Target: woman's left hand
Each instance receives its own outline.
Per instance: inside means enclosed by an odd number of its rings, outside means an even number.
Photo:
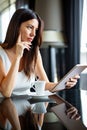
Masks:
[[[71,119],[79,120],[81,117],[79,114],[77,109],[73,106],[68,109],[66,111],[67,116]]]
[[[75,76],[69,79],[70,80],[65,83],[67,84],[65,84],[67,89],[74,87],[77,83],[77,80],[81,77],[78,75]]]

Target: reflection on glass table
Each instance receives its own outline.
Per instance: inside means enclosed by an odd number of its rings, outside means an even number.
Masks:
[[[82,122],[84,128],[82,129],[87,129],[87,90],[85,90],[79,89],[79,87],[78,85],[78,89],[74,89],[66,90],[59,92],[58,95],[60,95],[63,99],[64,100],[71,104],[78,109],[78,111],[81,117],[80,118],[80,119]]]
[[[0,128],[3,129],[7,129],[5,130],[9,129],[10,130],[10,129],[17,130],[21,130],[21,129],[18,116],[17,111],[12,101],[10,100],[12,99],[3,99],[3,100],[0,104],[0,126],[1,124]],[[12,125],[12,129],[11,127]]]
[[[78,107],[76,107],[65,100],[58,95],[54,94],[55,95],[51,95],[46,98],[45,97],[40,99],[41,98],[32,98],[28,96],[19,96],[6,99],[4,99],[0,100],[0,127],[1,127],[6,130],[30,130],[28,129],[35,130],[48,130],[45,128],[52,129],[55,122],[56,124],[57,125],[53,128],[56,130],[59,129],[59,130],[66,130],[66,128],[69,128],[69,130],[77,130],[77,126],[78,126],[79,126],[83,129],[80,130],[85,130],[85,128],[82,123],[81,120],[81,115],[80,117],[79,112],[77,108]],[[45,118],[49,115],[50,112],[51,114],[51,116],[49,116],[50,120],[50,127],[49,128],[46,126],[44,129],[44,124],[47,125],[47,124],[45,123],[49,122],[49,120]],[[59,123],[60,125],[60,121],[62,125],[61,129],[60,128],[58,124]],[[74,127],[75,125],[74,129],[71,129],[72,124]],[[55,117],[56,119],[53,118]],[[69,126],[70,124],[70,128]],[[69,122],[66,122],[67,121]]]
[[[48,104],[49,103],[39,102],[41,103],[31,104],[30,103],[27,99],[12,99],[8,98],[10,99],[3,99],[3,101],[1,101],[0,106],[0,124],[1,128],[10,130],[27,130],[31,129],[32,130],[37,130],[41,128],[39,127],[42,127],[44,116],[44,112],[46,112],[46,108]],[[44,109],[42,108],[41,107],[41,106],[45,108]],[[35,109],[37,109],[38,107],[39,111]]]

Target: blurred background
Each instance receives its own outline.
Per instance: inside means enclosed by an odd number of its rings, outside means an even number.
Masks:
[[[1,43],[3,42],[6,32],[9,21],[12,15],[16,9],[24,7],[25,8],[29,8],[35,10],[40,15],[44,22],[45,28],[44,26],[43,40],[43,44],[41,48],[41,52],[45,69],[50,81],[54,81],[55,82],[59,80],[76,64],[81,63],[86,64],[87,62],[87,56],[86,58],[87,52],[87,44],[86,46],[87,40],[86,36],[87,30],[86,28],[87,24],[87,12],[86,14],[87,8],[87,4],[86,0],[53,0],[55,1],[51,0],[0,0],[0,39]]]
[[[52,81],[56,82],[60,80],[73,66],[80,63],[85,64],[87,64],[87,35],[86,37],[87,31],[87,1],[85,0],[37,0],[0,0],[0,41],[2,45],[4,39],[9,21],[12,15],[16,9],[21,8],[28,8],[32,9],[38,13],[40,15],[44,22],[43,42],[41,49],[40,49],[43,61],[44,67],[48,76],[49,80]],[[81,80],[79,88],[83,86],[83,84],[87,84],[85,79],[86,79],[87,70],[80,76],[84,79],[82,80]]]

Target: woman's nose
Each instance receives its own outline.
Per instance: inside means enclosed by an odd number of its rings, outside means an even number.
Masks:
[[[35,36],[36,35],[36,31],[34,30],[31,31],[31,36]]]

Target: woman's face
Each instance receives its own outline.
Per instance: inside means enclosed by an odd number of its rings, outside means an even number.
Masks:
[[[38,23],[37,19],[31,19],[33,20],[29,20],[27,21],[22,23],[20,27],[21,41],[32,42],[36,34],[36,32],[38,28]]]

